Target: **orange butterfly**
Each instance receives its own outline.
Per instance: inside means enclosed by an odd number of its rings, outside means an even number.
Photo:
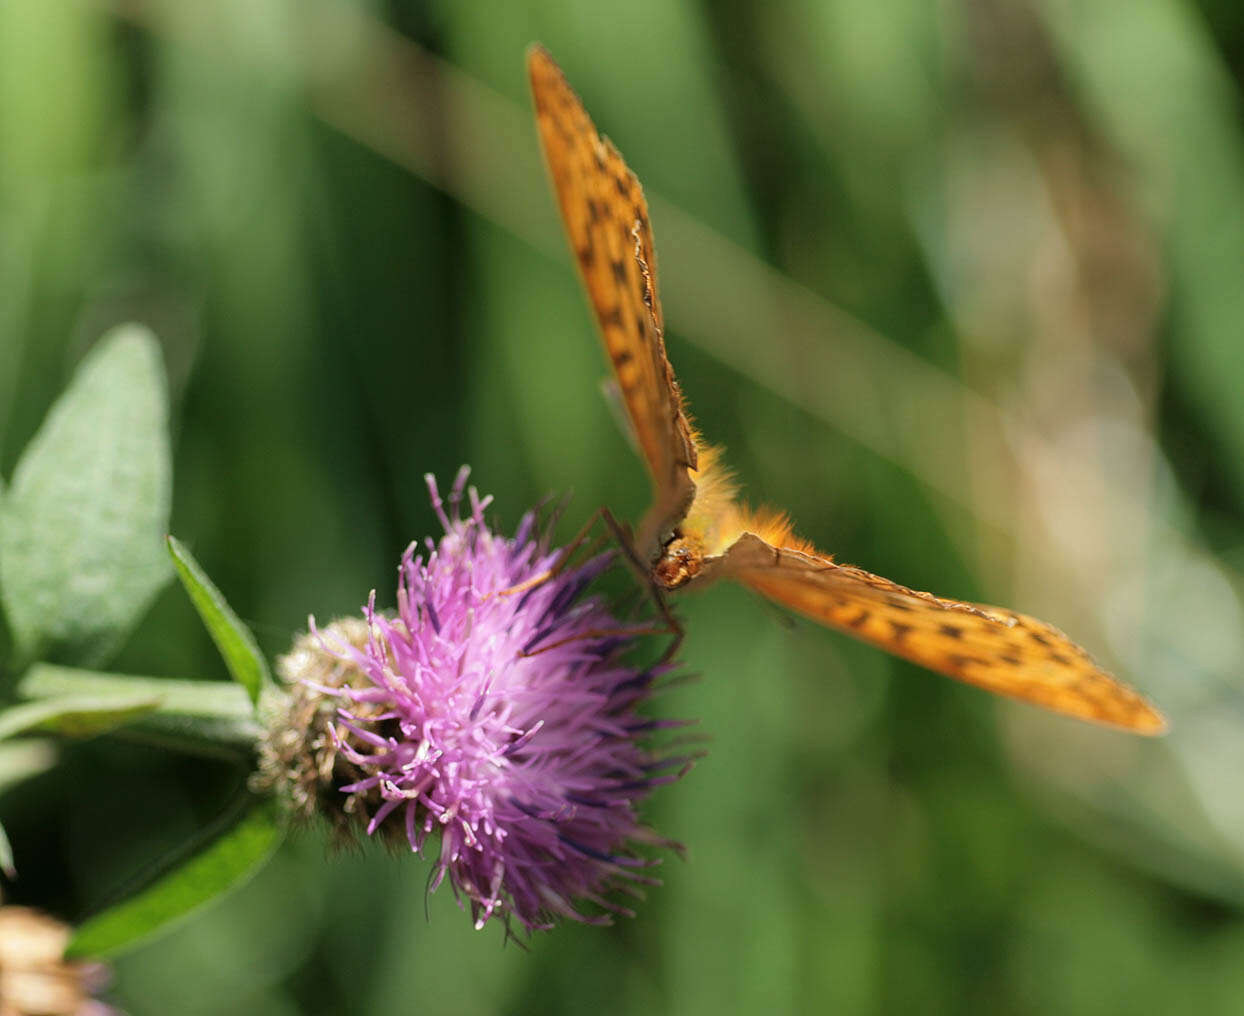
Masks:
[[[568,236],[597,319],[635,437],[653,480],[654,502],[640,526],[632,550],[650,569],[654,585],[666,591],[728,577],[799,613],[948,676],[1066,714],[1144,734],[1165,731],[1165,719],[1139,695],[1096,665],[1087,653],[1051,625],[1005,609],[954,601],[915,591],[855,567],[839,564],[792,534],[791,522],[778,511],[752,511],[736,500],[736,487],[714,448],[701,443],[686,414],[681,393],[665,350],[651,226],[641,186],[611,142],[600,136],[582,104],[547,51],[533,45],[528,62],[540,136]]]

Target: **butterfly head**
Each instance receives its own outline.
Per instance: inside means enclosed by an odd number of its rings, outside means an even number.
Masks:
[[[677,589],[685,584],[700,572],[703,561],[703,554],[695,548],[691,540],[676,534],[663,544],[660,555],[653,567],[653,576],[659,585],[667,589]]]

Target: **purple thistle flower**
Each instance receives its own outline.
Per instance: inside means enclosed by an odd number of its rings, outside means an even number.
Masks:
[[[423,852],[433,832],[441,834],[432,890],[448,876],[459,897],[468,899],[477,929],[494,916],[517,918],[527,930],[550,927],[557,916],[590,923],[610,923],[610,913],[632,913],[609,898],[615,890],[639,895],[638,886],[656,883],[647,870],[658,862],[634,853],[637,844],[677,847],[638,823],[635,804],[656,786],[679,778],[690,758],[654,754],[643,742],[652,731],[682,724],[649,720],[638,712],[667,666],[638,670],[624,659],[643,630],[620,622],[587,586],[613,562],[610,553],[547,576],[561,558],[528,512],[512,539],[491,533],[482,514],[491,500],[470,490],[470,514],[462,519],[460,509],[467,473],[465,466],[454,484],[447,513],[431,475],[426,479],[445,534],[438,543],[426,542],[426,557],[412,544],[401,559],[397,617],[377,613],[373,591],[365,612],[369,636],[351,643],[324,632],[322,647],[365,677],[348,686],[322,689],[346,701],[333,734],[337,752],[358,778],[338,789],[369,801],[368,834],[398,825],[413,851]],[[576,903],[585,899],[605,912],[585,913]]]

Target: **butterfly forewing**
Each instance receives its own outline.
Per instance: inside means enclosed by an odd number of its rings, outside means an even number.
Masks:
[[[767,597],[814,620],[840,630],[928,668],[988,690],[1074,716],[1146,734],[1162,733],[1166,722],[1142,697],[1099,667],[1085,652],[1058,630],[1038,620],[1006,609],[948,600],[908,588],[858,568],[838,564],[830,558],[768,544],[749,533],[738,540],[721,558],[714,572],[721,577],[734,578]]]
[[[655,494],[649,542],[684,516],[695,491],[687,469],[696,465],[695,447],[665,350],[653,244],[647,206],[640,185],[611,142],[600,136],[581,102],[547,52],[536,46],[529,51],[528,64],[541,140],[566,230],[603,338],[636,439],[653,478]],[[641,547],[646,554],[656,547]]]

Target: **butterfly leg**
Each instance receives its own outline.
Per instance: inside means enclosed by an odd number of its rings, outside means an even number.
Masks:
[[[600,509],[589,518],[587,522],[570,542],[564,547],[553,565],[520,583],[488,595],[509,596],[525,592],[546,582],[558,575],[566,566],[571,558],[591,533],[604,509]]]
[[[612,534],[630,568],[637,578],[641,587],[648,595],[666,625],[666,629],[657,629],[671,635],[671,642],[659,660],[660,664],[667,663],[675,656],[683,641],[685,634],[683,627],[671,610],[663,593],[652,580],[651,569],[646,562],[642,561],[635,549],[633,539],[628,528],[614,517],[607,507],[602,506],[599,513],[601,519]]]
[[[531,656],[548,651],[573,641],[614,637],[633,637],[645,635],[672,635],[671,643],[658,660],[658,665],[665,664],[674,657],[684,638],[683,628],[671,611],[661,592],[651,580],[648,570],[636,552],[628,527],[617,520],[607,508],[602,506],[590,519],[588,523],[568,548],[582,542],[597,522],[603,522],[611,534],[630,570],[636,575],[640,589],[650,598],[663,623],[585,631],[565,639],[525,651],[523,656]],[[528,588],[555,575],[569,558],[564,554],[554,567],[513,589],[504,591],[508,593]]]

